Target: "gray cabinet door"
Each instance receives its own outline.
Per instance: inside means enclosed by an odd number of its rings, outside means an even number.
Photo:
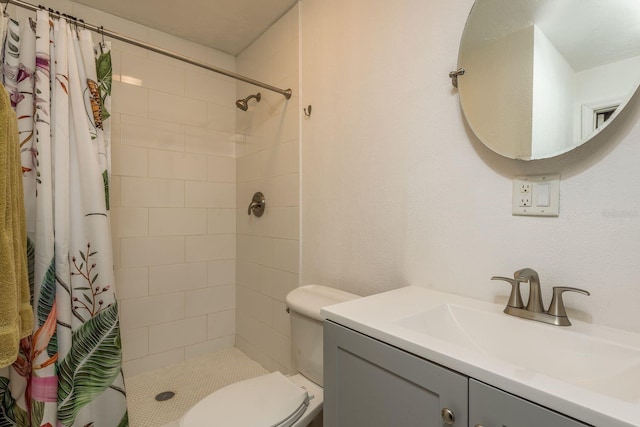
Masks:
[[[333,323],[325,322],[324,333],[324,425],[328,427],[447,427],[440,412],[445,408],[451,410],[456,418],[453,426],[466,427],[468,422],[468,378],[389,345]]]
[[[492,427],[496,426],[505,427],[584,427],[588,425],[575,420],[543,407],[470,378],[469,383],[469,427]]]

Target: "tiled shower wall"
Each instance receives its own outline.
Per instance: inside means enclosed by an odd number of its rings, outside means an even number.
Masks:
[[[119,122],[119,138],[115,138],[112,150],[114,183],[113,233],[116,258],[116,275],[120,302],[125,374],[130,375],[181,361],[187,358],[234,345],[235,339],[236,175],[235,152],[235,81],[231,79],[144,51],[127,49],[118,52],[115,61],[122,81],[114,86],[113,109]],[[148,42],[233,71],[235,58],[149,29],[147,36]],[[124,83],[131,78],[141,80],[141,86]]]
[[[244,84],[238,84],[237,99],[260,91],[262,98],[260,104],[251,99],[248,112],[237,111],[238,142],[237,175],[237,233],[237,329],[236,346],[270,370],[282,370],[286,372],[291,369],[289,320],[285,310],[284,298],[287,293],[298,286],[299,280],[299,88],[298,5],[285,15],[237,58],[238,73],[293,91],[293,95],[289,101],[279,94]],[[267,206],[263,217],[247,216],[247,208],[255,191],[264,192]]]
[[[112,225],[117,291],[119,299],[125,375],[130,376],[222,348],[233,346],[235,341],[236,195],[235,103],[236,82],[232,79],[113,40],[112,54],[114,73],[112,120]],[[45,1],[45,6],[79,17],[88,22],[231,71],[235,70],[235,57],[183,40],[66,0]],[[30,12],[16,8],[12,17],[32,16]]]

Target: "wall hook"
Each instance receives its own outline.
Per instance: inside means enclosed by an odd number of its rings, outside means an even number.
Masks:
[[[303,109],[304,113],[306,117],[310,117],[311,115],[312,110],[312,106],[310,104],[308,107]]]

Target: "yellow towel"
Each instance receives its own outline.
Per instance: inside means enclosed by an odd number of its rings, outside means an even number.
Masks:
[[[31,334],[33,327],[33,313],[30,301],[26,255],[26,229],[22,180],[22,173],[16,116],[11,107],[10,101],[5,89],[0,84],[0,367],[8,366],[16,360],[19,349],[19,340]]]

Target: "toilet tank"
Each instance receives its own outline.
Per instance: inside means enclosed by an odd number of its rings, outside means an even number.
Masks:
[[[291,291],[286,297],[286,304],[290,314],[291,328],[291,343],[293,368],[318,385],[323,385],[323,327],[320,312],[322,307],[358,298],[357,295],[329,287],[318,285],[306,285]]]

